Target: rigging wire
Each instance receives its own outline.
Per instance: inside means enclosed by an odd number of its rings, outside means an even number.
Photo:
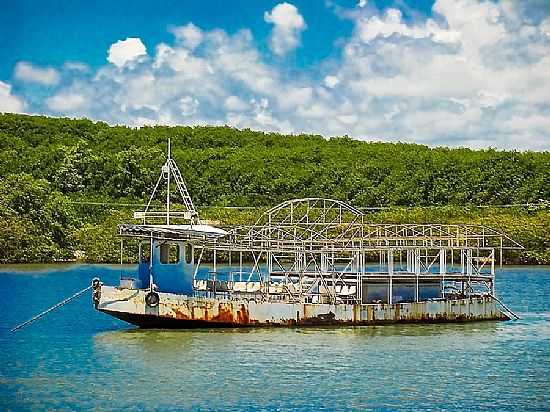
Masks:
[[[48,313],[53,311],[68,303],[74,299],[80,296],[93,287],[93,285],[89,285],[89,286],[82,290],[74,294],[44,311],[38,314],[26,321],[16,326],[9,331],[14,332],[19,329],[39,319]]]

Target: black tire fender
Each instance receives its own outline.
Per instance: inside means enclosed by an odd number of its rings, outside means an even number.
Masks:
[[[151,291],[152,292],[148,292],[145,297],[145,301],[146,305],[153,308],[158,306],[160,301],[160,297],[159,297],[158,293]]]

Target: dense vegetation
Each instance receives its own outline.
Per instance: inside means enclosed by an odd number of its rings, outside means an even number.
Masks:
[[[327,139],[312,135],[289,136],[223,127],[147,127],[141,128],[115,127],[89,121],[6,114],[0,117],[0,261],[29,262],[72,258],[76,250],[83,250],[89,261],[116,261],[118,254],[115,235],[116,224],[129,219],[130,211],[139,208],[124,205],[143,202],[156,182],[159,165],[164,161],[167,137],[172,139],[173,153],[202,217],[218,220],[225,224],[250,223],[267,207],[289,198],[324,196],[346,201],[358,207],[379,207],[368,215],[372,221],[482,223],[506,231],[529,249],[511,257],[517,262],[550,263],[550,153],[438,148],[433,149],[416,144],[368,143],[342,137]],[[224,209],[225,206],[253,206],[258,209]],[[529,204],[537,206],[499,207],[511,204]]]

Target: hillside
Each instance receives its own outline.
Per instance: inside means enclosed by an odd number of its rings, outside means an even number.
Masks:
[[[115,261],[118,254],[114,232],[115,225],[130,217],[130,211],[138,208],[124,204],[142,204],[156,181],[158,168],[164,161],[167,137],[172,138],[173,154],[186,180],[189,190],[203,217],[219,220],[226,224],[251,223],[265,208],[290,198],[307,197],[328,197],[342,200],[361,208],[381,208],[368,213],[372,221],[481,223],[504,230],[526,246],[528,250],[518,255],[510,255],[509,260],[524,263],[550,263],[550,153],[436,148],[413,144],[364,142],[344,137],[325,139],[321,136],[305,135],[289,136],[223,127],[145,127],[137,129],[77,120],[5,114],[0,116],[0,243],[5,245],[0,252],[0,261],[29,262],[71,258],[76,250],[84,250],[90,261]],[[222,209],[226,206],[256,207],[257,209]],[[501,207],[512,204],[530,204],[535,206]]]

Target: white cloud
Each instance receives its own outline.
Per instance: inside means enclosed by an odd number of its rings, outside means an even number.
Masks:
[[[184,116],[191,116],[197,113],[199,106],[199,101],[195,98],[191,96],[186,96],[180,99],[180,104],[181,114]]]
[[[456,43],[460,38],[460,32],[445,29],[441,27],[432,19],[428,19],[426,23],[422,25],[415,25],[409,26],[402,21],[402,15],[400,10],[391,8],[386,11],[385,15],[381,17],[376,15],[365,19],[359,19],[357,22],[357,28],[359,37],[363,42],[367,43],[379,37],[386,38],[394,35],[398,35],[420,39],[421,38],[432,38],[433,41],[444,43]]]
[[[437,0],[434,6],[434,16],[429,19],[405,19],[396,8],[379,13],[374,7],[354,8],[347,16],[355,26],[352,35],[341,42],[342,55],[319,62],[316,69],[290,70],[280,62],[263,57],[248,29],[231,34],[219,29],[203,30],[190,24],[170,30],[176,35],[172,41],[156,45],[149,59],[144,46],[138,53],[127,53],[117,64],[83,72],[65,69],[63,83],[54,88],[53,95],[32,107],[33,111],[84,116],[127,125],[158,124],[227,124],[238,127],[293,133],[307,132],[327,135],[349,135],[357,138],[410,141],[439,145],[533,149],[550,149],[549,103],[550,99],[550,44],[548,36],[549,18],[534,19],[524,15],[516,1],[498,2],[479,0]],[[276,7],[265,16],[273,23],[272,46],[279,27],[296,36],[293,48],[299,44],[299,32],[306,26],[295,7],[290,19],[283,18]],[[0,87],[0,96],[16,110],[22,109],[22,101],[6,86]],[[281,46],[280,52],[292,50]],[[27,101],[41,101],[35,97]]]
[[[478,58],[483,48],[496,45],[499,41],[503,40],[506,35],[506,29],[502,17],[504,10],[500,6],[489,1],[455,0],[438,0],[434,5],[433,10],[444,16],[449,26],[450,30],[460,33],[460,39],[464,55],[471,58]]]
[[[549,38],[550,38],[550,18],[546,18],[540,25],[540,29],[543,35]]]
[[[22,100],[11,93],[11,85],[4,82],[0,81],[0,113],[13,112],[15,113],[23,111],[25,106]]]
[[[307,105],[309,104],[313,97],[313,89],[310,87],[286,87],[279,92],[281,93],[277,93],[278,101],[279,106],[285,110]]]
[[[338,77],[330,75],[328,75],[324,78],[323,82],[327,87],[332,89],[333,88],[339,83],[339,81]]]
[[[72,93],[60,93],[62,94],[57,94],[45,100],[47,107],[56,112],[69,114],[74,113],[84,107],[86,101],[84,96],[78,94]]]
[[[350,15],[356,25],[354,34],[344,46],[344,57],[337,71],[330,74],[339,79],[338,98],[352,102],[359,117],[357,123],[349,122],[347,133],[356,136],[377,136],[384,139],[395,138],[432,144],[546,148],[550,147],[550,138],[543,144],[540,138],[547,115],[544,108],[550,98],[550,79],[546,73],[550,64],[550,44],[544,40],[545,20],[537,24],[520,14],[514,2],[497,2],[470,0],[437,0],[433,9],[438,15],[432,19],[405,23],[399,11],[391,8],[382,14],[370,11]],[[522,123],[522,134],[518,133],[518,119],[504,129],[500,126],[520,107],[523,119],[529,119]],[[339,130],[339,126],[327,121],[324,126],[335,133]],[[346,120],[348,113],[335,116],[337,120]],[[342,111],[332,106],[333,114]]]
[[[77,72],[82,72],[82,73],[90,71],[90,67],[82,62],[78,62],[68,61],[69,62],[65,62],[63,66],[68,70],[74,71]]]
[[[34,65],[28,62],[18,62],[15,67],[15,78],[24,82],[33,83],[37,83],[48,86],[53,86],[59,83],[60,79],[60,75],[54,68],[50,67],[43,68]]]
[[[273,8],[271,12],[264,12],[264,19],[265,21],[274,25],[270,41],[270,47],[274,53],[281,56],[297,48],[300,44],[300,33],[306,29],[306,23],[296,7],[288,3],[280,3]]]
[[[367,4],[367,0],[359,0],[357,6],[360,8],[364,8]]]
[[[120,40],[110,46],[107,59],[111,63],[120,68],[126,65],[126,64],[136,62],[141,57],[147,55],[146,47],[139,38],[128,38],[125,40]]]
[[[182,42],[184,46],[190,49],[194,49],[202,42],[203,38],[203,34],[201,30],[196,26],[192,22],[184,26],[175,27],[170,30],[178,40]]]
[[[233,112],[239,112],[247,110],[250,107],[247,103],[237,96],[233,95],[229,96],[225,99],[224,106],[228,111]]]

